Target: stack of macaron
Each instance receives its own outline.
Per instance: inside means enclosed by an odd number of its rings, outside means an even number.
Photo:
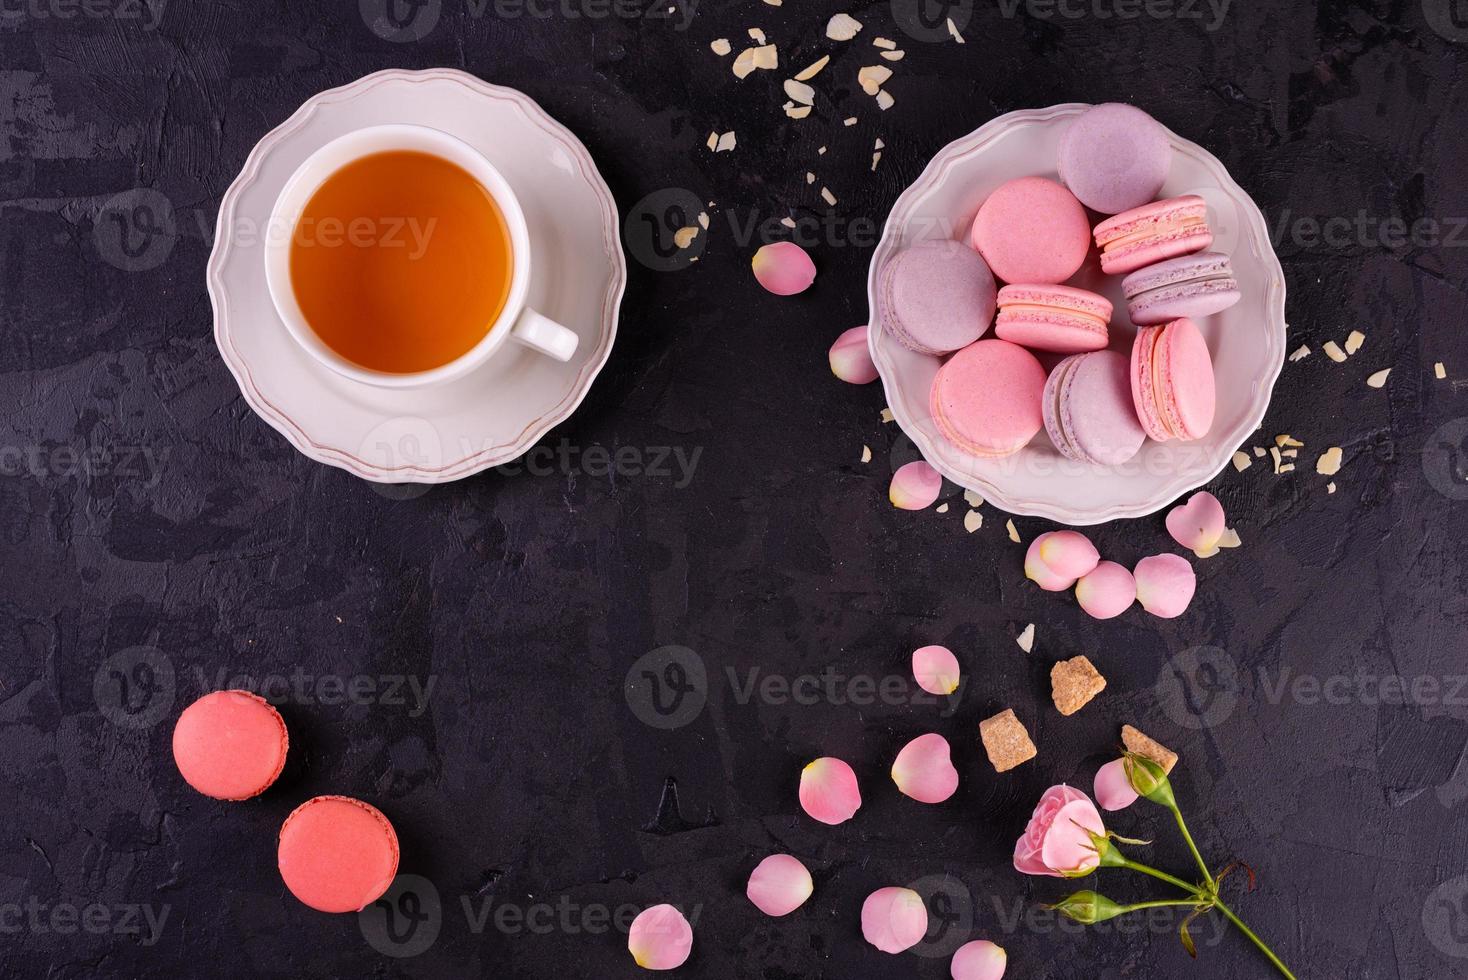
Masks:
[[[1119,466],[1133,457],[1148,438],[1158,441],[1202,439],[1213,424],[1215,392],[1211,354],[1195,320],[1220,312],[1241,299],[1227,256],[1213,252],[1206,202],[1195,194],[1155,201],[1169,175],[1172,150],[1166,131],[1146,113],[1129,105],[1105,104],[1089,108],[1067,127],[1058,149],[1059,182],[1035,175],[1000,184],[982,203],[973,221],[967,246],[955,241],[925,242],[905,249],[884,267],[879,285],[881,326],[908,349],[945,358],[933,382],[929,407],[939,434],[966,453],[983,459],[1006,456],[1024,448],[1043,427],[1062,456],[1097,466]],[[1094,241],[1102,273],[1123,276],[1122,289],[1136,332],[1129,357],[1111,349],[1112,302],[1098,293],[1067,284],[1086,264]],[[1034,352],[1065,357],[1043,362]],[[1095,224],[1087,209],[1107,216]]]

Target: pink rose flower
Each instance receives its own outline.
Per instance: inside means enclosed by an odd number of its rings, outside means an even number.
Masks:
[[[1106,832],[1098,809],[1085,793],[1060,784],[1051,788],[1043,795],[1015,849],[1014,862],[1015,869],[1027,875],[1062,877],[1080,877],[1097,868],[1100,859],[1090,835],[1104,836]]]

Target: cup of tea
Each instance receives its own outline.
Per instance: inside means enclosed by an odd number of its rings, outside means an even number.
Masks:
[[[524,346],[562,362],[572,358],[579,340],[575,332],[528,307],[526,298],[532,271],[528,232],[523,212],[508,182],[478,151],[452,135],[421,125],[397,124],[364,128],[339,137],[314,152],[289,179],[275,203],[264,245],[267,285],[275,307],[292,337],[315,359],[343,377],[382,387],[407,388],[438,384],[468,374],[510,344]]]

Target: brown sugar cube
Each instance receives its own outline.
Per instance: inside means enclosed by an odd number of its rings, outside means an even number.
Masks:
[[[1052,668],[1051,675],[1053,701],[1058,711],[1066,716],[1076,713],[1105,688],[1106,682],[1086,656],[1078,656],[1069,660],[1056,663]]]
[[[1124,725],[1122,729],[1122,739],[1127,750],[1150,759],[1161,765],[1165,773],[1170,775],[1178,760],[1178,755],[1160,744],[1130,725]]]
[[[1037,751],[1025,728],[1011,708],[980,722],[980,733],[987,755],[996,772],[1003,773],[1035,758]]]

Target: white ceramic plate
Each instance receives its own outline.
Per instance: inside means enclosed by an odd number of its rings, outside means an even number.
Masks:
[[[208,273],[217,344],[250,407],[307,456],[379,483],[442,483],[516,459],[578,406],[610,353],[626,276],[615,201],[583,144],[525,95],[455,70],[381,71],[314,97],[257,145],[222,202]],[[384,389],[345,379],[321,366],[294,342],[276,313],[266,287],[262,235],[280,189],[302,161],[320,146],[350,131],[384,123],[416,123],[446,131],[480,150],[513,186],[529,225],[535,272],[528,296],[529,305],[577,332],[581,342],[573,359],[565,364],[509,344],[478,370],[447,384],[425,389]]]
[[[1064,104],[1044,109],[1010,112],[940,150],[916,182],[897,198],[869,271],[870,348],[895,419],[925,457],[943,475],[1010,513],[1044,517],[1075,526],[1150,514],[1215,477],[1262,421],[1286,353],[1285,281],[1260,210],[1211,153],[1169,131],[1174,153],[1171,174],[1160,197],[1197,193],[1208,201],[1215,249],[1230,255],[1244,298],[1228,311],[1198,320],[1213,355],[1219,400],[1214,424],[1208,437],[1192,442],[1146,443],[1138,456],[1122,467],[1108,468],[1070,462],[1058,453],[1043,429],[1023,451],[1001,460],[983,460],[963,453],[938,434],[929,410],[929,391],[942,359],[911,352],[874,325],[881,323],[878,283],[882,269],[901,249],[916,242],[939,238],[965,239],[980,204],[999,185],[1016,177],[1036,175],[1056,179],[1057,144],[1066,125],[1088,105]],[[1127,314],[1120,278],[1102,275],[1093,250],[1082,270],[1068,282],[1106,295],[1115,304],[1110,347],[1128,354],[1135,334]],[[1040,355],[1048,369],[1060,357]]]

